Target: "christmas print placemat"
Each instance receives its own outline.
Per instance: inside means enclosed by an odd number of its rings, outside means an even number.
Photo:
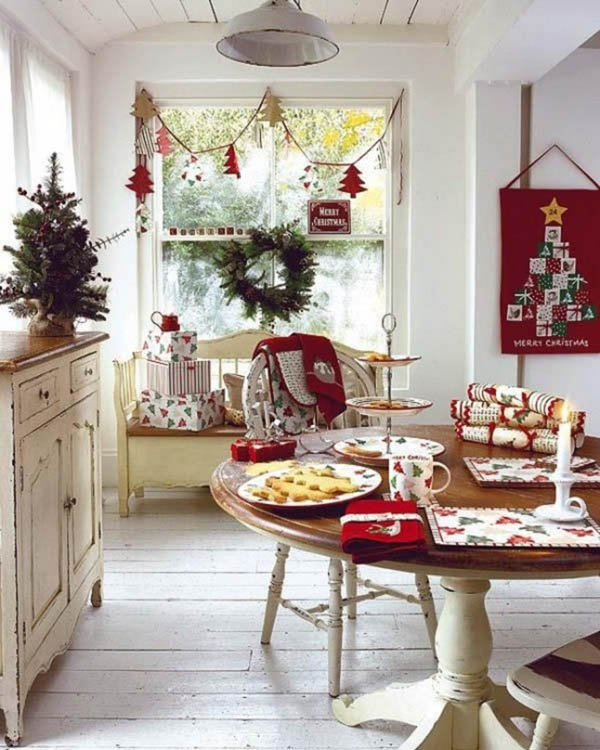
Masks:
[[[587,518],[581,521],[562,524],[536,518],[530,509],[479,508],[428,506],[426,512],[435,544],[454,546],[503,547],[600,547],[600,527],[593,519]]]
[[[464,462],[478,485],[482,487],[517,487],[521,488],[542,486],[552,484],[551,476],[555,470],[555,458],[508,458],[486,457],[464,457]],[[600,487],[600,469],[594,459],[574,456],[571,462],[571,470],[577,474],[578,478],[573,487]]]

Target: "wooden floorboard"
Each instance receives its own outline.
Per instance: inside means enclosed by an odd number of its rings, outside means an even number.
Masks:
[[[148,493],[146,498],[132,500],[132,514],[127,520],[119,518],[114,493],[108,491],[105,509],[105,597],[102,609],[84,609],[69,650],[35,681],[25,711],[25,743],[30,746],[66,750],[81,748],[160,749],[197,747],[206,750],[309,750],[397,748],[411,731],[406,727],[381,722],[359,729],[344,727],[332,720],[326,688],[326,636],[284,610],[279,615],[270,647],[259,645],[263,608],[273,557],[271,541],[245,529],[217,509],[206,493]],[[594,580],[494,583],[488,597],[488,610],[495,635],[491,677],[502,683],[506,671],[563,642],[597,629],[600,609],[600,581]],[[342,682],[345,692],[369,692],[395,680],[420,680],[434,669],[420,611],[406,602],[382,599],[363,604],[357,621],[345,627]],[[291,551],[285,593],[306,603],[327,598],[326,560],[301,552]],[[589,750],[600,747],[600,734],[567,724],[560,729],[555,747],[564,750]],[[414,579],[411,575],[370,568],[368,576],[414,593]],[[443,598],[436,579],[432,579],[434,595],[439,606]]]

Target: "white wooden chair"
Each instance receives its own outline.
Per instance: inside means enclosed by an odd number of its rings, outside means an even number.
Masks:
[[[229,446],[234,439],[245,434],[247,428],[228,425],[215,427],[199,433],[141,426],[137,417],[138,395],[143,385],[143,359],[139,351],[126,361],[114,361],[114,404],[116,413],[119,509],[122,517],[129,516],[129,498],[132,492],[143,497],[144,487],[196,487],[208,485],[212,473],[216,466],[229,456]],[[197,357],[211,360],[212,389],[223,387],[223,377],[228,371],[243,375],[249,367],[255,345],[271,333],[255,329],[242,331],[216,339],[199,341]]]
[[[572,642],[512,672],[507,679],[507,688],[511,695],[522,704],[539,713],[529,750],[549,750],[557,730],[559,720],[570,722],[600,731],[600,632]]]
[[[328,682],[330,696],[337,697],[340,692],[341,662],[343,634],[343,608],[347,607],[348,619],[356,619],[356,603],[387,595],[421,606],[432,650],[435,656],[435,633],[437,626],[437,618],[428,577],[420,574],[415,575],[418,596],[406,594],[358,576],[357,566],[350,562],[345,564],[345,597],[342,597],[342,580],[344,576],[344,568],[340,559],[330,557],[328,569],[329,599],[328,604],[319,604],[307,609],[283,597],[286,562],[289,554],[289,546],[281,543],[276,548],[275,561],[268,593],[261,639],[261,643],[265,645],[270,643],[275,620],[279,605],[328,633]],[[242,399],[247,423],[252,425],[258,436],[265,433],[272,419],[266,358],[261,354],[253,360],[245,380]],[[375,395],[377,382],[375,369],[364,365],[355,358],[363,353],[334,342],[347,396]],[[360,418],[353,410],[347,410],[332,423],[333,428],[355,427],[360,425]],[[364,594],[358,594],[359,584],[367,590]],[[319,617],[326,612],[327,620]]]

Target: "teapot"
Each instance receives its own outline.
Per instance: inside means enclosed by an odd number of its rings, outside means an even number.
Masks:
[[[150,317],[151,322],[159,328],[163,332],[172,332],[181,330],[177,315],[172,313],[170,314],[164,314],[159,311],[154,311]],[[160,316],[160,322],[154,319],[156,315]]]

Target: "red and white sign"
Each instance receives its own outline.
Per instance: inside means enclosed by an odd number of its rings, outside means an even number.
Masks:
[[[350,200],[310,200],[308,203],[308,234],[351,234],[351,217]]]

